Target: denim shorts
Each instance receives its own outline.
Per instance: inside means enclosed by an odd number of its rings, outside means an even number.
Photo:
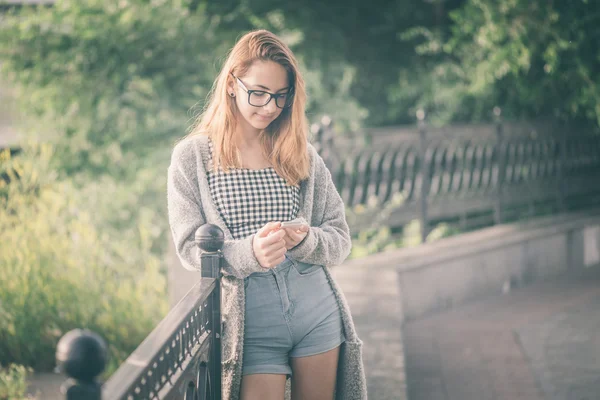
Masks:
[[[281,264],[271,270],[251,274],[244,280],[246,297],[245,316],[245,330],[243,360],[243,375],[256,374],[292,374],[288,357],[304,357],[326,352],[335,348],[345,341],[340,309],[326,275],[323,266],[308,264],[286,258]]]

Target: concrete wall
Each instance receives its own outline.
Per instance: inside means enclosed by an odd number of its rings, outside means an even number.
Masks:
[[[396,266],[399,290],[399,300],[402,304],[403,320],[417,319],[433,312],[444,310],[480,297],[509,291],[513,288],[566,273],[577,273],[600,262],[600,209],[585,213],[575,213],[537,219],[526,223],[502,225],[446,239],[411,250],[401,250],[387,256]]]

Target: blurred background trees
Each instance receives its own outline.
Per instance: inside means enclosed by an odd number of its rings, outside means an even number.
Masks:
[[[109,340],[114,366],[131,351],[167,311],[164,253],[170,239],[166,217],[166,172],[173,143],[185,133],[200,110],[227,51],[246,30],[268,28],[281,36],[295,51],[306,77],[309,97],[307,116],[313,122],[328,114],[334,121],[339,135],[369,127],[413,123],[416,109],[424,108],[431,123],[487,121],[494,106],[501,106],[505,117],[516,119],[549,117],[597,128],[600,118],[599,92],[600,78],[600,9],[596,1],[456,0],[364,1],[350,0],[279,2],[271,0],[118,0],[57,0],[52,6],[20,7],[0,3],[0,80],[10,87],[21,116],[21,155],[1,154],[0,171],[0,269],[5,275],[0,282],[0,363],[18,362],[40,369],[51,369],[55,342],[66,330],[86,324]]]
[[[597,127],[600,122],[600,46],[600,2],[587,0],[565,1],[540,1],[506,0],[492,1],[470,0],[448,13],[449,25],[440,33],[422,26],[411,28],[402,35],[405,40],[418,40],[416,51],[421,56],[420,60],[428,60],[427,89],[416,101],[431,111],[442,121],[468,121],[489,119],[490,111],[496,105],[502,106],[504,116],[511,119],[528,119],[548,117],[567,122],[583,123]]]
[[[372,126],[413,123],[416,109],[424,108],[435,122],[487,120],[494,105],[501,105],[507,117],[514,118],[556,117],[565,120],[589,121],[598,125],[600,113],[598,106],[600,17],[600,5],[597,1],[455,0],[378,1],[373,2],[337,0],[325,2],[309,0],[298,3],[284,3],[266,0],[227,0],[216,2],[193,2],[198,8],[204,7],[207,14],[224,18],[223,26],[243,30],[266,25],[278,30],[283,28],[298,31],[301,39],[294,49],[306,58],[310,69],[324,71],[326,88],[336,93],[342,64],[352,71],[352,80],[348,94],[367,110],[365,125]]]

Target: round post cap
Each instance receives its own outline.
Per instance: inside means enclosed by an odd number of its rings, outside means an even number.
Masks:
[[[221,249],[224,243],[224,234],[222,230],[217,226],[213,224],[204,224],[198,228],[195,234],[195,242],[203,251],[208,252],[216,252]]]
[[[59,371],[74,379],[85,382],[93,382],[96,377],[102,373],[106,366],[108,355],[106,343],[98,334],[86,329],[74,329],[62,336],[58,343],[56,353],[56,360]]]

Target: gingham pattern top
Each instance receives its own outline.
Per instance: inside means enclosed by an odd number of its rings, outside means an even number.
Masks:
[[[296,218],[299,211],[300,192],[299,187],[287,185],[286,181],[276,173],[273,167],[255,170],[243,168],[231,169],[226,173],[219,169],[216,173],[213,169],[208,171],[207,177],[211,195],[220,214],[235,240],[254,234],[267,223],[273,221],[288,221]],[[211,156],[213,149],[212,141],[208,140]]]

